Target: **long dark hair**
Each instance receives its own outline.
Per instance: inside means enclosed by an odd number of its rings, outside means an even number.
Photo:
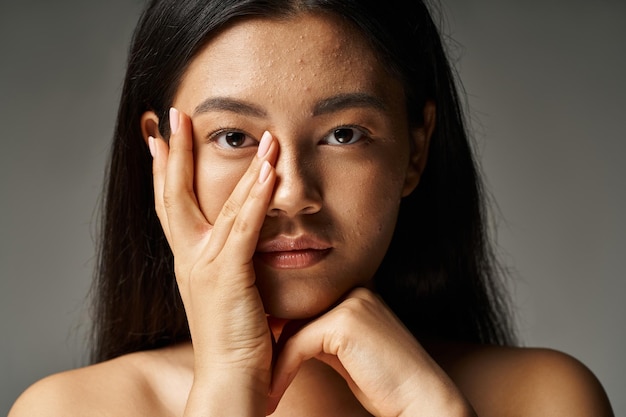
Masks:
[[[173,272],[173,258],[154,209],[150,155],[141,134],[140,119],[144,111],[152,110],[159,116],[161,133],[167,138],[169,131],[168,111],[183,72],[198,51],[217,31],[236,20],[254,17],[282,18],[304,11],[337,14],[359,29],[391,72],[404,83],[409,119],[414,126],[422,125],[422,110],[427,100],[435,101],[437,111],[436,125],[430,145],[428,162],[418,189],[402,201],[395,234],[387,254],[375,277],[375,286],[390,307],[417,337],[484,343],[511,344],[513,339],[507,306],[499,289],[497,267],[490,248],[486,225],[483,192],[468,137],[451,67],[440,35],[427,6],[422,1],[390,0],[153,0],[144,10],[133,37],[104,192],[98,267],[93,288],[94,316],[92,361],[98,362],[135,351],[156,348],[189,339],[189,330]]]

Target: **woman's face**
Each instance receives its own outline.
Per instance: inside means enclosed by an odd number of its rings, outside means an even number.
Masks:
[[[280,148],[275,168],[278,178],[262,230],[254,261],[258,287],[268,313],[282,318],[305,318],[324,312],[354,286],[367,286],[386,252],[393,232],[401,198],[411,192],[417,184],[425,159],[428,133],[419,129],[411,130],[408,124],[402,86],[385,71],[385,66],[355,30],[339,19],[307,14],[285,20],[248,20],[233,25],[211,40],[190,63],[172,105],[192,117],[196,174],[195,185],[199,205],[211,225],[257,151],[257,144],[265,130],[271,132]]]

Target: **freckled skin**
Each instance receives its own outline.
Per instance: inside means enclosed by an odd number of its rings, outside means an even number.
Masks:
[[[277,139],[280,149],[276,164],[277,182],[271,206],[283,214],[267,217],[260,238],[267,239],[280,235],[310,234],[330,243],[334,249],[324,261],[304,270],[279,271],[256,264],[257,284],[267,311],[274,315],[289,318],[307,317],[324,311],[351,288],[368,283],[383,257],[392,235],[401,198],[417,184],[406,184],[407,173],[413,169],[409,161],[410,133],[404,110],[404,96],[400,84],[389,76],[360,35],[343,23],[308,15],[283,21],[250,20],[227,29],[207,44],[190,64],[173,105],[189,115],[201,101],[211,97],[228,97],[246,101],[265,110],[265,117],[251,117],[229,112],[211,112],[193,117],[196,164],[196,188],[200,207],[212,224],[256,151],[256,147],[225,150],[204,139],[215,130],[227,128],[244,132],[257,141],[266,129]],[[338,94],[358,92],[377,96],[388,110],[357,107],[313,117],[313,109],[319,101]],[[372,139],[345,146],[332,146],[320,143],[335,128],[342,125],[362,126]],[[299,210],[309,206],[317,207],[314,211],[306,214]],[[280,205],[289,204],[291,212]]]

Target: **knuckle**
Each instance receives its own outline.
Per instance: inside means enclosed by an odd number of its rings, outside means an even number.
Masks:
[[[163,206],[166,211],[171,210],[174,206],[175,208],[176,204],[177,198],[174,196],[172,192],[166,190],[163,195]]]
[[[237,218],[233,225],[233,232],[238,233],[244,233],[250,230],[250,223],[244,219],[240,218]]]
[[[369,315],[374,311],[376,311],[380,303],[380,301],[375,294],[368,290],[363,288],[359,288],[352,291],[349,296],[337,307],[338,319],[344,326],[349,326],[353,323],[356,323],[364,317]]]
[[[358,316],[360,309],[361,311],[362,300],[356,299],[348,299],[336,308],[336,319],[340,324],[341,327],[349,327],[354,321]]]
[[[253,220],[246,215],[240,215],[236,217],[236,218],[233,224],[233,231],[237,233],[245,233],[254,231],[258,231],[262,225],[256,225],[254,220]],[[249,196],[249,200],[256,200],[259,198],[252,194]],[[252,206],[256,206],[256,202],[252,202]]]
[[[224,204],[221,211],[222,215],[226,218],[235,218],[239,212],[241,207],[237,202],[229,198]]]
[[[367,289],[362,287],[359,287],[354,289],[350,292],[349,297],[351,299],[356,299],[361,300],[365,302],[374,302],[377,300],[377,296],[371,291]]]

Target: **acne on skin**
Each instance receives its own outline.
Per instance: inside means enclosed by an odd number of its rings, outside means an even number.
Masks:
[[[273,196],[259,242],[318,242],[324,249],[313,247],[274,256],[272,262],[256,262],[257,285],[270,313],[290,318],[312,315],[324,311],[353,286],[367,285],[383,257],[392,235],[401,198],[416,186],[418,177],[409,155],[411,137],[404,109],[404,94],[400,83],[388,74],[365,41],[350,28],[335,24],[330,19],[307,16],[311,21],[302,26],[299,18],[283,21],[250,20],[226,29],[208,43],[190,63],[175,97],[173,106],[192,117],[194,139],[195,185],[199,206],[209,222],[214,222],[224,203],[245,171],[264,132],[269,130],[279,147],[275,170],[277,177]],[[358,140],[344,146],[335,140],[333,133],[338,128],[352,129]],[[243,146],[231,147],[225,139],[227,132],[238,132]],[[289,268],[289,261],[307,268]],[[285,44],[294,45],[293,50],[281,48]]]

